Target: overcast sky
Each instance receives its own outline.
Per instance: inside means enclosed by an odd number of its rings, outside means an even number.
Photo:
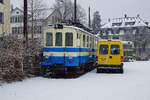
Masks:
[[[126,15],[133,17],[138,15],[136,14],[140,14],[141,18],[143,18],[145,20],[150,22],[150,0],[77,0],[78,3],[87,11],[88,11],[88,7],[91,6],[92,13],[97,10],[98,11],[100,12],[103,22],[106,22],[108,18],[114,18],[123,17],[125,13],[126,14],[128,14]],[[21,5],[23,0],[11,0],[11,2],[16,8],[16,6],[20,6]],[[52,5],[55,1],[56,0],[43,0],[50,8]]]

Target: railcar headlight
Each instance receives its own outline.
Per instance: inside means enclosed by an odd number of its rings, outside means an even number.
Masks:
[[[47,55],[44,57],[47,59],[50,57]]]
[[[72,56],[69,56],[69,59],[72,59]]]
[[[48,60],[49,56],[47,55],[44,57],[46,58],[46,62],[48,62]]]

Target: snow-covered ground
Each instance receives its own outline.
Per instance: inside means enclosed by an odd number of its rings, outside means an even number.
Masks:
[[[27,79],[22,82],[18,82],[9,84],[3,84],[0,88],[0,100],[150,100],[150,61],[146,62],[139,62],[125,63],[124,70],[125,68],[125,73],[123,74],[96,74],[96,70],[93,71],[77,79],[50,79],[39,77],[37,78]]]

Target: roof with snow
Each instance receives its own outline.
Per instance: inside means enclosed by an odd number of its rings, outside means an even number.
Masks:
[[[131,27],[146,26],[148,26],[148,22],[145,22],[143,19],[142,20],[138,14],[136,17],[127,17],[127,15],[124,16],[126,17],[120,18],[115,18],[111,20],[109,19],[108,23],[107,23],[101,27],[104,28],[118,28]]]
[[[46,9],[38,9],[38,12],[40,12],[35,15],[36,19],[45,19],[50,15],[52,14],[54,10],[50,8]]]

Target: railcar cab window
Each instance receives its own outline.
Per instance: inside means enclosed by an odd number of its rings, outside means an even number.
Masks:
[[[111,45],[111,54],[114,55],[119,55],[120,53],[120,46],[118,45]]]
[[[108,54],[108,45],[100,45],[100,53],[101,55],[105,55]]]
[[[3,24],[4,22],[4,13],[0,12],[0,24]]]
[[[46,33],[46,46],[53,46],[53,34],[51,32],[47,32],[49,33]]]
[[[3,3],[3,0],[0,0],[0,3]]]
[[[62,33],[61,32],[57,32],[56,35],[56,39],[55,46],[62,46]]]
[[[73,46],[73,33],[69,32],[68,31],[65,35],[65,46]]]

